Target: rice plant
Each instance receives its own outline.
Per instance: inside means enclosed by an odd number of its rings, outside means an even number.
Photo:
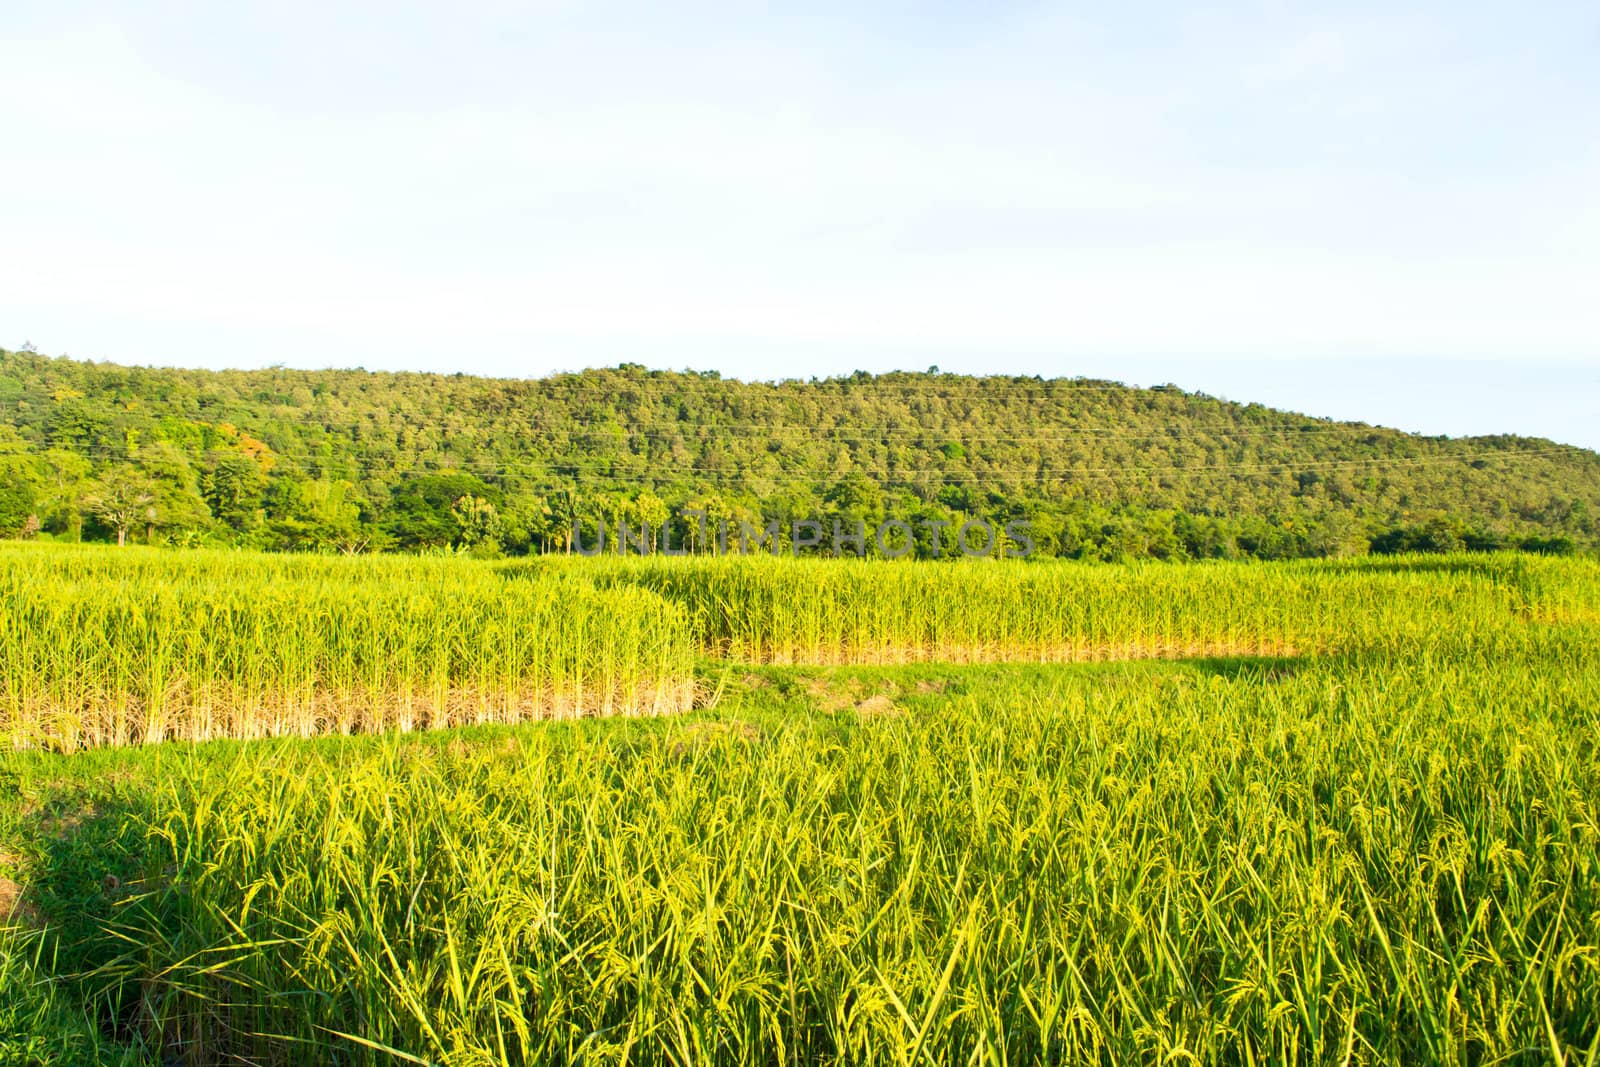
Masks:
[[[1502,556],[1400,561],[1382,565],[1354,562],[1084,565],[1067,562],[970,561],[893,565],[873,561],[772,558],[612,559],[542,564],[543,572],[581,571],[608,587],[643,586],[685,606],[708,653],[748,663],[1050,662],[1233,655],[1286,655],[1358,648],[1402,648],[1447,632],[1463,639],[1492,634],[1538,605],[1551,618],[1580,618],[1600,605],[1600,569],[1591,561],[1538,561]]]
[[[798,716],[793,702],[728,701],[722,718],[481,734],[453,741],[357,740],[222,753],[204,761],[163,756],[140,827],[144,876],[115,907],[89,987],[172,1053],[202,1062],[294,1056],[299,1048],[345,1062],[512,1063],[1587,1062],[1600,1040],[1600,666],[1594,629],[1530,633],[1492,667],[1439,660],[1408,674],[1366,658],[1263,668],[1223,663],[878,673],[905,714]],[[918,696],[917,680],[933,677],[945,690]],[[797,680],[779,671],[759,695]]]
[[[407,729],[593,714],[646,714],[687,708],[693,702],[693,645],[683,610],[640,588],[597,589],[575,574],[511,580],[467,560],[282,558],[236,553],[169,553],[7,545],[0,553],[0,732],[16,742],[72,748],[87,745]]]
[[[0,722],[24,748],[0,748],[0,844],[23,841],[39,920],[53,925],[2,946],[0,989],[32,1021],[84,1014],[74,1047],[147,1048],[162,1062],[517,1064],[1598,1063],[1600,1047],[1600,569],[1593,561],[1478,557],[1187,567],[702,559],[485,563],[461,559],[329,559],[10,546],[0,550]],[[634,716],[683,708],[714,677],[722,699],[686,716]],[[160,738],[223,742],[115,747]],[[69,756],[36,749],[102,746]]]

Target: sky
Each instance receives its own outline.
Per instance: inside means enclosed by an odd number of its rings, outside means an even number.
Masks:
[[[1600,449],[1600,8],[1590,3],[1224,3],[814,2],[805,4],[412,2],[135,3],[11,0],[0,6],[0,345],[125,363],[215,367],[367,367],[531,376],[627,361],[758,379],[897,369],[1080,376],[1159,384],[1427,433],[1517,432]]]

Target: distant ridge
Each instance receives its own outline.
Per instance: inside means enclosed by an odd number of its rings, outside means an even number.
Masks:
[[[0,533],[58,538],[240,544],[277,549],[411,550],[452,546],[486,555],[562,549],[571,521],[661,521],[685,506],[736,519],[1027,519],[1044,554],[1090,559],[1320,556],[1374,551],[1521,548],[1550,552],[1593,550],[1600,499],[1600,454],[1526,436],[1428,437],[1215,399],[1169,386],[1143,389],[1097,380],[903,373],[767,383],[724,380],[714,373],[651,371],[636,365],[528,380],[352,370],[215,371],[137,368],[0,350]]]

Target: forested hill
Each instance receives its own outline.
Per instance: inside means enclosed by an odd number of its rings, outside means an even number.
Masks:
[[[715,374],[654,372],[635,365],[527,380],[359,371],[207,371],[131,368],[0,350],[0,534],[49,538],[243,544],[266,548],[413,549],[452,546],[487,555],[563,549],[572,517],[661,521],[686,506],[733,518],[906,520],[1027,519],[1041,553],[1082,558],[1333,555],[1376,550],[1516,547],[1558,552],[1595,547],[1600,506],[1600,455],[1538,439],[1503,436],[1451,440],[1306,417],[1170,388],[1138,389],[1103,381],[904,373],[770,384],[722,380]]]

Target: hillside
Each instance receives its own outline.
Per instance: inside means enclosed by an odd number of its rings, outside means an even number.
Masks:
[[[635,365],[527,380],[359,371],[210,371],[134,368],[0,350],[0,533],[68,539],[237,544],[273,549],[408,550],[452,546],[488,555],[564,549],[573,518],[662,522],[687,507],[734,519],[906,520],[1025,519],[1042,554],[1091,559],[1323,556],[1378,551],[1513,547],[1552,552],[1595,547],[1600,506],[1600,454],[1511,435],[1450,440],[1319,419],[1168,388],[1136,389],[1105,381],[906,373],[773,383],[726,382],[714,374],[656,372]],[[680,539],[694,540],[688,519],[674,519]]]

